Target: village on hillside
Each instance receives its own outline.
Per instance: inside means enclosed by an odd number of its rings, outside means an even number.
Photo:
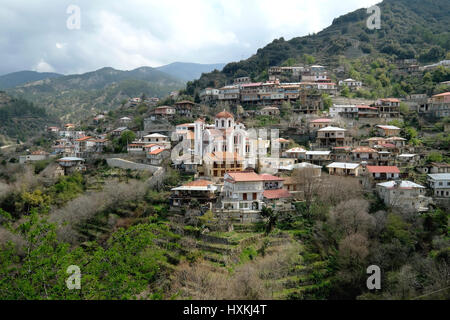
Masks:
[[[47,133],[54,140],[50,150],[36,149],[20,156],[20,163],[55,159],[55,163],[45,169],[45,174],[54,178],[92,167],[95,160],[104,159],[109,166],[130,170],[141,170],[164,176],[164,170],[170,168],[191,176],[189,181],[171,188],[170,209],[174,214],[185,214],[194,211],[204,214],[210,211],[217,216],[245,223],[260,221],[263,208],[269,207],[277,211],[290,211],[295,204],[306,200],[310,183],[321,185],[324,176],[345,176],[358,181],[366,191],[375,193],[386,206],[421,213],[426,212],[436,205],[448,208],[450,201],[450,164],[446,163],[434,152],[414,143],[414,139],[402,127],[404,113],[411,110],[426,118],[442,119],[450,116],[450,91],[429,97],[425,95],[410,96],[405,99],[389,98],[373,100],[343,97],[340,93],[343,88],[356,92],[365,86],[362,82],[343,77],[337,84],[331,81],[326,67],[318,65],[297,67],[272,67],[268,69],[269,82],[252,82],[249,77],[236,78],[232,84],[219,88],[205,88],[199,95],[200,103],[195,103],[193,97],[179,95],[175,92],[165,101],[154,98],[132,98],[118,110],[116,119],[107,113],[99,114],[82,124],[66,124],[62,127],[47,126]],[[418,68],[412,60],[400,72],[415,72]],[[136,125],[135,109],[143,109],[145,117],[140,116],[141,125]],[[450,130],[450,123],[444,123],[444,131]]]

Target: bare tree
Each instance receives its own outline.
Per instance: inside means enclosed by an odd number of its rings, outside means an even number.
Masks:
[[[376,219],[368,213],[369,204],[366,200],[360,199],[351,199],[351,200],[340,203],[331,210],[329,221],[332,226],[340,235],[345,237],[354,234],[359,234],[367,236],[370,230],[374,229],[376,225]]]

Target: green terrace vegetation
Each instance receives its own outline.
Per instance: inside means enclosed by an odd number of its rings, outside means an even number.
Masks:
[[[351,178],[327,177],[322,185],[312,185],[304,201],[297,203],[294,210],[280,212],[268,209],[263,211],[264,221],[247,224],[213,215],[211,211],[202,212],[194,205],[184,216],[169,212],[170,188],[192,179],[191,175],[182,175],[169,167],[163,183],[151,189],[147,182],[152,178],[132,171],[107,168],[101,160],[95,164],[98,169],[62,177],[44,187],[32,167],[21,168],[15,164],[7,164],[13,177],[7,182],[3,178],[0,188],[0,298],[8,299],[326,299],[411,298],[439,289],[442,282],[440,275],[448,255],[448,213],[437,209],[421,216],[405,214],[386,209],[377,197],[366,195],[357,181]],[[383,281],[387,289],[374,295],[365,288],[366,266],[377,263],[384,270]],[[68,290],[66,286],[67,268],[70,264],[80,266],[82,275],[82,290]],[[443,291],[437,298],[446,298]]]

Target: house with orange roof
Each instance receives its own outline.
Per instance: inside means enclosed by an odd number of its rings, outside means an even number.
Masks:
[[[401,176],[401,172],[397,166],[367,166],[366,169],[365,179],[363,179],[363,186],[370,188],[375,187],[375,184],[385,181],[392,180],[398,180]]]
[[[223,197],[221,202],[222,204],[222,210],[242,212],[258,212],[262,209],[263,205],[264,179],[259,175],[252,171],[242,171],[238,172],[226,172],[224,176]]]
[[[181,186],[171,189],[171,193],[170,200],[171,210],[179,211],[180,210],[189,208],[193,200],[196,200],[199,205],[203,206],[207,205],[208,209],[212,209],[212,205],[216,202],[217,197],[216,194],[217,188],[212,181],[200,179],[198,180],[192,181]]]
[[[309,122],[309,127],[312,131],[321,129],[326,127],[332,124],[333,120],[331,119],[323,118],[319,118],[321,119],[316,119]]]
[[[74,148],[75,156],[80,157],[86,157],[87,153],[90,152],[94,151],[95,143],[95,138],[89,136],[85,136],[74,140]]]
[[[157,148],[159,149],[155,149],[152,151],[147,152],[147,158],[148,160],[151,165],[160,166],[164,160],[170,156],[170,151],[162,148]]]
[[[378,158],[378,151],[372,148],[363,146],[360,146],[352,150],[352,155],[353,161],[355,161],[359,162],[364,161],[373,163],[377,163],[376,162]]]
[[[380,99],[375,102],[374,107],[378,108],[379,115],[380,117],[385,118],[396,118],[400,117],[400,100],[396,98],[383,98],[385,99]]]
[[[432,96],[431,101],[431,115],[437,118],[441,118],[450,116],[450,92],[446,92],[444,93],[443,93]]]

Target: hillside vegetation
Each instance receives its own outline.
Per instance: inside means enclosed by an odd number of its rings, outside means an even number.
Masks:
[[[393,61],[397,59],[416,58],[423,64],[445,58],[450,48],[450,33],[448,29],[450,22],[450,6],[447,0],[422,1],[418,0],[386,0],[379,4],[381,11],[381,30],[369,30],[365,24],[369,16],[364,8],[334,19],[332,25],[317,34],[294,38],[288,41],[283,38],[277,39],[263,48],[259,49],[256,54],[245,60],[227,64],[221,72],[216,71],[203,75],[199,80],[187,83],[187,93],[192,94],[200,88],[221,86],[236,77],[249,76],[256,80],[267,80],[267,70],[270,66],[289,65],[295,63],[318,63],[333,67],[339,66],[341,58],[354,59],[369,56],[373,59],[380,57]]]
[[[36,106],[32,103],[23,99],[15,99],[9,96],[4,93],[0,92],[0,135],[4,135],[8,137],[25,141],[26,139],[44,131],[46,125],[49,125],[56,122],[57,120],[51,116],[50,117],[44,109]]]
[[[72,75],[51,79],[47,79],[27,84],[7,91],[14,95],[32,101],[37,105],[43,107],[50,113],[62,118],[74,120],[84,118],[87,112],[95,113],[100,110],[109,110],[120,105],[121,100],[144,94],[148,96],[164,97],[172,91],[182,88],[185,83],[160,71],[147,67],[143,67],[130,71],[122,71],[111,68],[104,68],[96,71],[78,75]]]

